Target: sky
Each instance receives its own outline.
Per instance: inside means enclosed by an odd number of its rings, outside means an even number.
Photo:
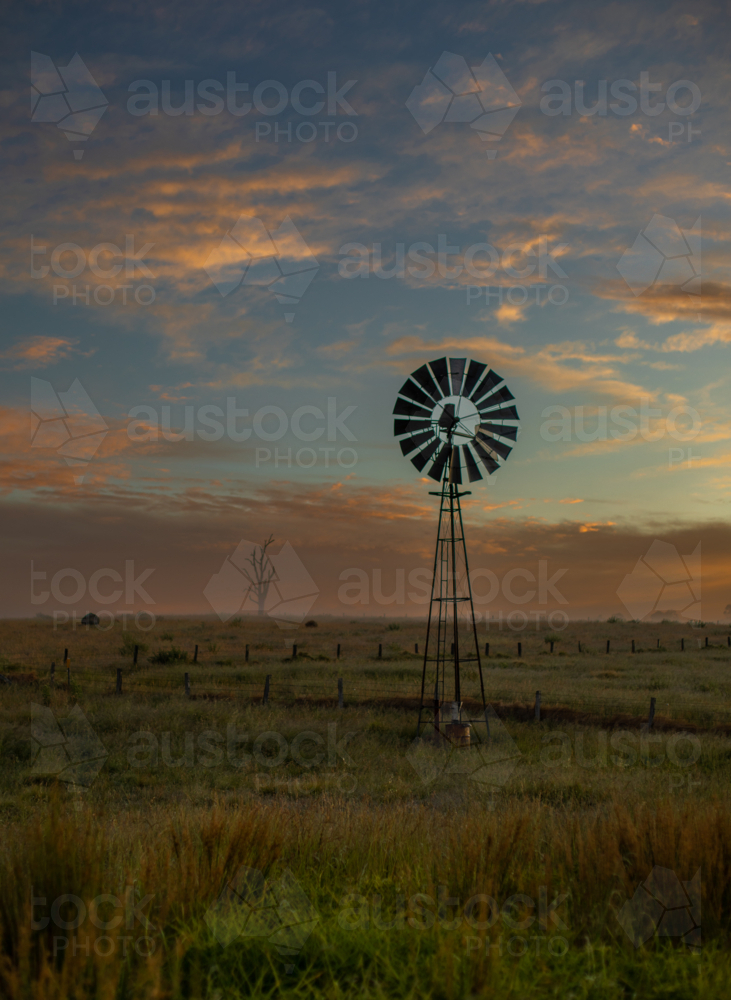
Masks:
[[[281,600],[307,595],[311,615],[424,615],[423,591],[409,584],[433,562],[437,509],[433,482],[405,459],[393,432],[393,404],[408,374],[439,357],[476,359],[505,378],[520,416],[520,434],[508,460],[462,499],[471,566],[481,574],[479,614],[563,620],[613,615],[721,619],[731,600],[728,352],[731,335],[729,232],[729,31],[725,4],[529,2],[300,4],[12,3],[6,7],[1,91],[4,192],[0,233],[0,427],[3,558],[0,616],[77,613],[213,614],[206,588],[244,542],[272,542],[282,567]]]

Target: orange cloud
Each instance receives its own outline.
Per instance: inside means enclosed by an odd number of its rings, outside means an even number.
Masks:
[[[0,354],[0,360],[9,362],[8,366],[2,366],[14,370],[20,370],[28,368],[43,368],[57,363],[67,357],[76,350],[77,341],[62,337],[46,336],[39,336],[30,337],[16,343]]]

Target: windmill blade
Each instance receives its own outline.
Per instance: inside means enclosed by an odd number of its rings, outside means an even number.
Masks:
[[[469,397],[480,378],[488,366],[484,364],[471,359],[463,386],[462,393],[464,396]]]
[[[440,445],[442,443],[439,438],[435,437],[432,442],[427,444],[421,451],[411,458],[412,464],[420,471],[422,471],[431,457]]]
[[[504,461],[508,457],[512,450],[512,448],[493,438],[488,434],[482,431],[481,425],[477,430],[477,440],[491,451],[499,455]]]
[[[435,383],[428,365],[426,364],[411,374],[411,378],[415,380],[431,397],[435,402],[439,402],[442,398],[442,394]]]
[[[449,459],[452,449],[451,445],[445,443],[427,474],[438,482],[441,481],[446,464]]]
[[[403,434],[410,433],[414,433],[431,427],[431,420],[413,418],[409,420],[400,420],[398,419],[394,421],[394,436],[398,437]]]
[[[443,396],[450,396],[450,388],[448,375],[447,362],[446,358],[442,358],[431,362],[429,364],[437,384]]]
[[[501,419],[508,420],[518,420],[519,418],[516,407],[509,407],[496,410],[484,409],[479,411],[481,416],[485,416],[491,420]]]
[[[469,480],[471,482],[480,481],[483,477],[479,469],[469,446],[470,445],[461,445]]]
[[[432,407],[432,399],[409,379],[404,384],[399,390],[399,394],[408,398],[415,402],[428,408]]]
[[[393,410],[393,414],[398,415],[418,417],[431,420],[431,411],[399,397]]]
[[[466,359],[461,359],[449,358],[449,365],[451,384],[451,395],[458,396],[462,394],[462,386],[466,364]]]
[[[453,447],[450,458],[449,467],[449,483],[460,485],[462,482],[460,455],[460,447]]]
[[[494,424],[490,423],[481,423],[478,428],[483,431],[487,431],[489,434],[498,435],[507,438],[513,441],[517,439],[518,428],[514,426]]]
[[[480,444],[479,440],[475,440],[473,443],[475,450],[488,471],[490,475],[499,468],[499,464],[487,450]]]
[[[482,398],[494,389],[498,385],[505,380],[494,371],[490,370],[481,383],[471,396],[471,400],[477,405],[477,401]]]
[[[406,456],[415,449],[434,437],[432,430],[430,429],[424,432],[402,440],[399,442],[403,455]]]
[[[511,401],[515,398],[506,385],[501,388],[489,394],[487,398],[483,397],[479,402],[475,404],[479,410]]]

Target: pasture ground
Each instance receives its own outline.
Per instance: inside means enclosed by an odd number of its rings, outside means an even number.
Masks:
[[[515,998],[726,998],[731,975],[728,932],[731,909],[731,647],[721,625],[570,622],[550,653],[544,626],[517,632],[481,625],[485,693],[493,710],[490,741],[465,751],[414,744],[424,627],[421,620],[319,618],[317,627],[286,630],[261,619],[165,618],[148,631],[60,626],[41,620],[0,622],[0,717],[0,996],[37,1000],[228,1000],[242,997]],[[463,670],[464,704],[480,703],[477,669]],[[657,701],[653,729],[643,733],[651,696]],[[541,690],[542,719],[534,721],[535,691]],[[344,708],[338,708],[338,678],[343,680]],[[115,694],[117,669],[122,668],[122,695]],[[61,662],[69,647],[70,684]],[[268,675],[269,704],[261,704]]]

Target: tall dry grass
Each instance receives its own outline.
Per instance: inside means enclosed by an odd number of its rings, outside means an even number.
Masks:
[[[492,794],[447,775],[425,786],[407,758],[416,719],[388,697],[413,695],[421,674],[412,644],[423,641],[423,623],[325,621],[296,637],[307,657],[293,662],[276,625],[247,620],[238,625],[168,619],[145,638],[151,648],[134,670],[122,631],[54,631],[45,623],[0,623],[5,674],[38,673],[38,686],[3,685],[0,695],[0,997],[15,1000],[230,1000],[243,997],[471,998],[475,996],[528,997],[725,999],[731,968],[728,952],[731,813],[726,792],[731,774],[731,739],[703,728],[731,721],[731,654],[722,629],[709,630],[711,646],[699,650],[689,626],[573,623],[551,656],[540,632],[523,637],[522,657],[517,659],[515,635],[493,635],[485,674],[488,700],[530,703],[538,687],[545,703],[588,713],[583,720],[534,723],[530,714],[516,712],[504,722],[520,753],[510,778]],[[263,937],[244,937],[225,947],[216,939],[204,916],[242,864],[276,880],[289,870],[318,913],[318,922],[287,973],[285,959]],[[617,921],[617,912],[656,864],[673,870],[685,881],[701,869],[703,952],[696,957],[672,940],[654,939],[636,952]],[[30,749],[30,704],[41,700],[61,719],[79,703],[109,755],[92,787],[81,794],[33,773]],[[179,761],[190,734],[197,740],[206,731],[279,732],[290,743],[306,729],[326,738],[334,722],[338,733],[357,732],[342,756],[309,769],[290,758],[271,770],[266,762],[202,764],[171,766],[161,748]],[[461,901],[482,893],[503,905],[514,896],[559,898],[562,925],[524,932],[530,945],[522,958],[505,951],[513,931],[500,919],[487,930],[407,919],[417,893]],[[611,715],[646,713],[650,696],[657,698],[658,719],[689,720],[698,728],[699,757],[691,764],[673,762],[666,751],[672,728],[660,733],[653,749],[625,768],[600,755]],[[162,751],[154,763],[132,765],[129,747],[141,730],[152,733]],[[172,643],[190,652],[199,644],[199,664],[150,665],[149,657]],[[72,686],[48,685],[47,663],[60,660],[65,646],[71,649]],[[78,905],[68,898],[44,927],[37,923],[63,897],[77,897],[87,911],[80,927],[71,928]],[[556,763],[546,741],[559,732],[570,752]],[[346,709],[336,710],[337,677],[344,677]],[[124,696],[112,695],[117,666],[124,668]],[[546,951],[551,934],[566,940],[566,953]],[[265,675],[272,675],[270,706],[260,705]],[[193,698],[183,696],[183,672],[190,672]],[[355,927],[342,917],[350,909],[364,917]],[[677,650],[682,635],[689,641],[683,658]],[[98,922],[88,909],[99,896]],[[642,654],[628,652],[631,637]]]
[[[383,902],[382,922],[397,898],[423,893],[437,901],[442,886],[461,903],[480,892],[502,903],[519,893],[536,900],[543,886],[549,901],[566,892],[569,896],[559,911],[572,962],[588,942],[629,961],[634,954],[616,919],[617,910],[656,864],[671,868],[688,881],[700,867],[703,881],[703,945],[726,944],[731,903],[731,810],[725,802],[686,803],[660,802],[652,808],[615,801],[595,810],[574,811],[511,801],[493,810],[478,806],[459,810],[401,803],[390,805],[322,798],[315,806],[263,802],[168,806],[121,812],[98,810],[58,792],[40,810],[36,826],[8,824],[0,854],[0,985],[7,1000],[142,997],[213,997],[212,976],[223,976],[234,995],[253,995],[274,985],[297,994],[315,975],[325,993],[335,995],[348,973],[342,961],[349,955],[367,978],[375,968],[398,968],[406,956],[412,962],[424,951],[458,960],[470,990],[502,976],[512,960],[480,948],[465,954],[464,925],[453,932],[407,926],[389,931],[373,923],[348,932],[340,919],[348,894]],[[294,980],[286,978],[271,947],[250,939],[222,948],[212,937],[203,916],[242,863],[273,877],[289,868],[317,910],[320,921],[299,959]],[[144,909],[150,928],[98,930],[88,918],[73,932],[52,926],[34,930],[31,920],[49,912],[51,900],[70,894],[88,903],[103,893],[123,900],[130,891],[138,902],[151,895]],[[54,957],[54,936],[90,938],[90,947],[66,948]],[[131,930],[135,939],[148,938],[149,959],[129,946],[124,958],[122,937]],[[117,943],[108,958],[95,954],[95,941],[106,936]],[[31,914],[31,896],[48,900]],[[73,922],[76,908],[59,911]]]

